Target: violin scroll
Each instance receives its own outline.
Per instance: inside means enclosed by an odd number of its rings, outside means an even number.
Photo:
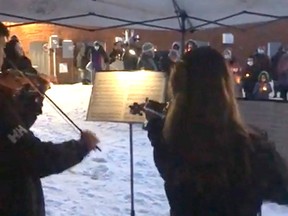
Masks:
[[[143,116],[144,109],[145,103],[140,103],[142,104],[135,102],[131,105],[129,105],[130,111],[131,114],[134,115],[138,115]]]
[[[145,103],[139,103],[135,102],[131,105],[129,107],[130,109],[130,113],[134,115],[138,115],[142,116],[144,112],[146,115],[156,115],[156,116],[161,118],[165,118],[168,107],[168,103],[162,103],[152,100],[151,100],[148,98],[147,97]]]

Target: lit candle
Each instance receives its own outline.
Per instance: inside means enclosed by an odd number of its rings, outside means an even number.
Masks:
[[[236,83],[239,84],[240,84],[241,80],[242,79],[238,76],[236,79]]]

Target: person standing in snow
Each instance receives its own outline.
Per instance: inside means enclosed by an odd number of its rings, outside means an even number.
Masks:
[[[160,66],[159,67],[160,71],[164,72],[169,76],[171,69],[175,64],[175,63],[179,61],[180,59],[179,51],[172,49],[170,49],[168,54],[164,56],[161,56],[159,62],[160,62],[159,64]]]
[[[145,70],[158,71],[158,68],[156,63],[154,59],[155,55],[155,51],[154,50],[155,48],[153,44],[149,42],[147,42],[142,45],[142,53],[138,61],[137,65],[137,69],[140,70]]]
[[[272,87],[269,81],[270,81],[269,75],[268,72],[264,71],[263,71],[259,74],[258,78],[258,82],[255,85],[253,91],[253,98],[257,100],[269,100],[269,95],[272,91]]]
[[[40,178],[59,173],[81,162],[86,155],[92,150],[95,150],[99,141],[97,137],[90,131],[83,131],[78,140],[71,140],[57,144],[50,142],[44,142],[37,138],[30,130],[30,128],[36,120],[35,116],[39,115],[39,111],[42,107],[40,95],[34,94],[29,95],[30,91],[20,93],[15,90],[15,94],[7,94],[4,87],[0,86],[0,216],[45,216],[45,210],[44,197]],[[8,30],[4,24],[0,22],[0,67],[3,64],[5,41],[9,34]],[[28,97],[23,102],[23,93],[27,93]],[[32,114],[27,112],[35,112]]]
[[[165,120],[146,110],[148,136],[153,147],[154,161],[159,172],[164,181],[164,187],[171,210],[171,216],[257,216],[261,211],[262,202],[269,201],[280,204],[288,204],[288,193],[287,189],[288,183],[288,172],[283,160],[273,144],[268,139],[267,133],[255,127],[246,125],[242,122],[233,90],[233,83],[222,55],[211,47],[200,47],[183,55],[182,61],[176,63],[176,68],[170,76],[170,85],[172,97]]]
[[[102,44],[98,41],[94,41],[93,46],[89,48],[88,54],[90,59],[90,60],[86,66],[85,69],[88,70],[91,74],[91,81],[92,85],[93,85],[95,77],[95,73],[101,71],[107,70],[107,66],[109,65],[109,58]]]

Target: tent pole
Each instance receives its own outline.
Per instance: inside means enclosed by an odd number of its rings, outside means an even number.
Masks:
[[[187,19],[189,18],[185,10],[180,8],[177,2],[177,0],[172,0],[172,3],[175,9],[175,12],[178,18],[180,30],[181,36],[181,55],[183,55],[185,51],[185,39],[187,30],[186,27],[186,22],[190,20]],[[190,23],[192,27],[192,25],[190,22],[189,25]]]
[[[180,20],[181,36],[181,55],[183,55],[185,51],[185,44],[186,28],[186,21],[188,17],[185,11],[181,11],[180,14]]]

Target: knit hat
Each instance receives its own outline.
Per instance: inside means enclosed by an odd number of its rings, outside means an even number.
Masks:
[[[154,45],[152,43],[148,42],[147,42],[143,44],[142,47],[142,52],[144,53],[152,51],[154,51]]]

